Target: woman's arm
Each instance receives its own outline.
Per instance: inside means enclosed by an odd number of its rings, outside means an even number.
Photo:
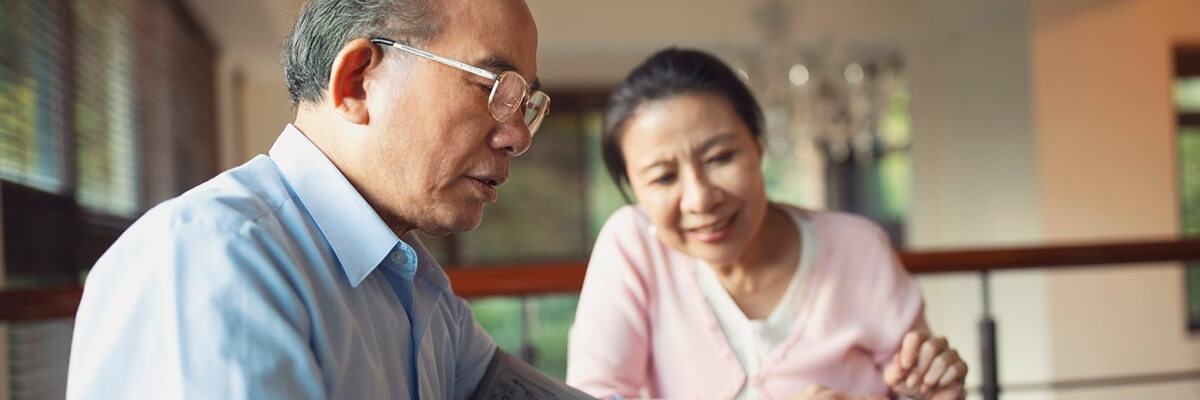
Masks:
[[[896,393],[912,399],[953,400],[966,398],[964,388],[967,366],[944,337],[933,336],[925,318],[923,302],[915,281],[907,272],[889,246],[886,251],[888,255],[887,268],[879,275],[886,280],[875,287],[892,298],[892,303],[881,305],[886,315],[895,315],[912,320],[908,325],[878,326],[885,338],[893,338],[888,346],[880,346],[877,356],[883,370],[885,383]],[[895,326],[909,326],[897,338]],[[917,308],[915,314],[908,311],[913,307]]]
[[[626,207],[615,212],[602,229],[594,247],[581,293],[574,323],[569,333],[567,383],[594,396],[607,397],[617,394],[626,397],[639,397],[648,383],[650,330],[647,307],[649,292],[644,278],[646,265],[649,261],[647,249],[648,243],[637,227],[635,209]]]

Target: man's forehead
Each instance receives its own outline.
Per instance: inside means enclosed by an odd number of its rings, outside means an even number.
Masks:
[[[442,2],[442,12],[446,19],[438,38],[451,42],[449,46],[466,48],[463,61],[496,72],[511,70],[530,80],[536,79],[536,56],[537,36],[536,27],[526,3],[520,0],[451,0]]]

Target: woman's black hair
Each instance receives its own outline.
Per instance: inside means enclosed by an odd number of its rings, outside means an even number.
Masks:
[[[643,103],[658,100],[662,100],[681,95],[703,93],[718,95],[726,99],[746,126],[755,140],[759,140],[762,134],[763,118],[761,109],[748,88],[731,68],[711,54],[696,50],[671,47],[657,52],[633,70],[613,92],[608,100],[601,142],[602,155],[607,169],[625,201],[631,202],[626,190],[629,179],[620,145],[621,135],[628,121]]]

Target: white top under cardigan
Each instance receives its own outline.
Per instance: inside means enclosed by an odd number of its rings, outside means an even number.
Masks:
[[[803,283],[813,263],[813,256],[817,250],[815,230],[809,220],[793,208],[784,208],[800,233],[800,259],[784,295],[766,319],[749,320],[737,305],[722,285],[712,267],[699,260],[696,265],[696,273],[701,290],[714,311],[729,343],[746,374],[752,376],[757,373],[764,359],[782,342],[787,338],[796,321],[802,301]],[[751,400],[760,398],[753,385],[743,385],[736,396],[736,400]]]

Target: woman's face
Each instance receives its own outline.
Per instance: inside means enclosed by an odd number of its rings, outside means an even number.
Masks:
[[[641,104],[626,124],[619,144],[625,160],[631,186],[638,202],[652,219],[659,240],[678,251],[700,258],[713,265],[727,265],[737,260],[757,234],[764,218],[767,203],[761,165],[761,148],[724,96],[706,93],[681,95]]]

